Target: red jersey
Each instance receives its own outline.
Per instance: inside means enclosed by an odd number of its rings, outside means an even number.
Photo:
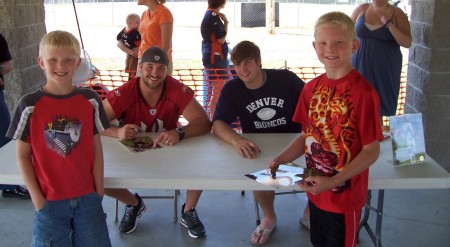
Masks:
[[[135,124],[139,126],[146,132],[159,132],[176,128],[180,116],[188,104],[194,98],[194,92],[187,86],[167,74],[164,84],[164,90],[158,103],[153,107],[147,104],[141,93],[140,84],[140,77],[135,78],[116,89],[107,93],[107,99],[115,113],[119,121],[123,124]]]
[[[303,131],[306,135],[305,156],[307,167],[321,172],[327,176],[334,176],[345,168],[360,152],[363,146],[383,138],[379,116],[380,106],[378,94],[362,75],[354,69],[348,74],[339,80],[331,80],[324,74],[307,83],[302,92],[294,115],[293,120],[302,123]],[[368,169],[348,180],[345,184],[331,190],[315,195],[308,193],[308,197],[317,207],[330,212],[343,213],[349,210],[361,209],[366,203],[368,188]]]

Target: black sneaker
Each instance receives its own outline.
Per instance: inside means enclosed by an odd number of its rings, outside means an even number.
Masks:
[[[197,238],[199,237],[206,236],[206,232],[204,226],[200,220],[195,209],[196,208],[193,208],[187,212],[185,214],[184,211],[185,205],[184,203],[182,207],[181,214],[182,214],[180,224],[187,228],[188,230],[189,235],[193,238]]]
[[[30,195],[28,190],[20,186],[17,186],[17,187],[11,190],[3,190],[2,192],[2,196],[6,198],[10,198],[27,199],[31,199]]]
[[[133,206],[127,205],[125,209],[124,215],[120,223],[119,228],[120,232],[129,233],[133,232],[136,229],[137,223],[136,219],[139,218],[146,209],[146,207],[141,197],[136,193],[135,195],[138,200],[138,204]]]

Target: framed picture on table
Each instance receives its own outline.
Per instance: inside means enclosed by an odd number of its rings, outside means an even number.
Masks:
[[[424,136],[422,117],[422,113],[415,113],[413,114],[408,114],[393,116],[390,117],[390,135],[392,139],[393,158],[395,166],[402,166],[425,162],[426,154]]]

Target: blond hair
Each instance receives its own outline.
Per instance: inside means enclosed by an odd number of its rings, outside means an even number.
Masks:
[[[126,22],[127,24],[134,19],[136,19],[140,20],[140,16],[138,14],[134,13],[129,13],[131,14],[128,14],[126,18]]]
[[[356,34],[354,22],[352,20],[348,15],[342,12],[334,11],[335,12],[330,12],[323,15],[319,17],[315,24],[314,31],[314,36],[321,25],[328,24],[332,24],[337,25],[349,33],[352,39],[356,39]]]
[[[81,53],[80,43],[75,36],[70,33],[65,31],[58,30],[54,31],[48,33],[42,37],[40,42],[39,49],[39,56],[42,56],[47,50],[54,49],[65,49],[73,51],[79,58]]]

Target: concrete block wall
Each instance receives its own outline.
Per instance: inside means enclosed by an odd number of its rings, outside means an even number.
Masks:
[[[45,77],[42,71],[37,64],[39,40],[46,33],[45,22],[45,12],[43,0],[0,0],[0,31],[7,41],[13,58],[14,70],[5,77],[5,98],[11,113],[15,110],[19,99],[24,94],[35,90],[45,83]]]
[[[413,44],[409,52],[409,60],[405,109],[405,113],[422,112],[424,117],[426,148],[428,154],[450,172],[450,79],[450,67],[448,63],[450,56],[450,15],[448,15],[450,8],[450,1],[446,0],[412,0],[411,28],[413,36]]]

